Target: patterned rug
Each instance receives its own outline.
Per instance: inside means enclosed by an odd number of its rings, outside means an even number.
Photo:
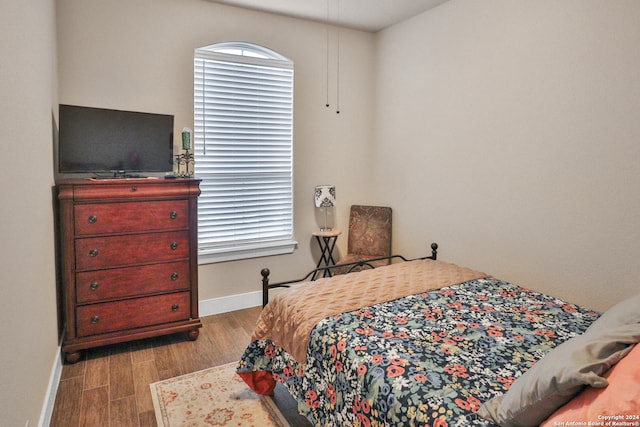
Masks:
[[[150,384],[151,391],[158,427],[237,426],[249,426],[264,427],[268,426],[285,427],[289,425],[270,397],[256,395],[235,372],[237,362],[215,367]]]

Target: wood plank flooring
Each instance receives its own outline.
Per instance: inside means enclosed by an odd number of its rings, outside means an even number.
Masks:
[[[82,359],[76,363],[64,365],[53,411],[51,427],[85,426],[90,427],[114,427],[157,426],[149,387],[150,383],[238,360],[247,346],[261,308],[257,307],[202,318],[203,326],[197,341],[189,341],[183,333],[92,349],[83,352]]]

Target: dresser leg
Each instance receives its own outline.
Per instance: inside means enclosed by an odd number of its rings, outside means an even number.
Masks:
[[[199,329],[193,329],[195,330],[190,330],[188,333],[188,339],[192,341],[194,341],[198,338],[199,334]]]
[[[79,351],[77,352],[66,353],[65,358],[65,359],[68,363],[73,364],[77,362],[80,358],[81,354]]]

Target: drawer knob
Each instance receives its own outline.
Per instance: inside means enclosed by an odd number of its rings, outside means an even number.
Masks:
[[[178,279],[179,275],[177,272],[173,272],[171,275],[171,279],[172,281],[176,281]]]
[[[98,282],[94,282],[92,283],[91,283],[89,287],[93,291],[97,290],[99,286]]]
[[[176,241],[172,242],[171,242],[170,246],[172,250],[176,250],[178,247],[178,242],[174,242]]]
[[[172,312],[176,312],[179,308],[179,305],[177,304],[173,304],[171,307]]]
[[[98,251],[97,249],[91,249],[89,252],[90,257],[97,257],[99,252]]]
[[[169,217],[170,215],[170,219],[172,219],[172,220],[177,218],[178,214],[176,211],[171,211]]]
[[[138,191],[136,190],[138,189],[137,186],[132,186],[131,189],[132,192]]]
[[[94,324],[98,323],[100,319],[99,316],[96,315],[92,317],[90,321],[91,321],[92,324]]]
[[[88,222],[91,224],[93,224],[97,222],[97,216],[93,215],[90,215],[88,218]]]

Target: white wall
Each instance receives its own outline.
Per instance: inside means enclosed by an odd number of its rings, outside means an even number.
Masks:
[[[639,291],[640,267],[640,78],[640,2],[629,0],[606,2],[597,0],[533,1],[489,0],[477,1],[452,0],[418,17],[384,31],[378,37],[375,159],[372,164],[381,193],[394,208],[394,246],[412,254],[424,252],[426,244],[434,240],[441,244],[441,257],[599,310]]]
[[[0,51],[2,58],[0,69],[0,124],[4,156],[0,173],[3,205],[0,226],[3,247],[0,262],[2,277],[0,288],[0,368],[0,426],[25,426],[28,420],[33,427],[38,423],[58,346],[58,333],[56,309],[56,284],[54,256],[54,222],[52,194],[53,178],[52,139],[52,115],[57,106],[56,56],[54,0],[33,0],[26,2],[3,2],[0,8]]]
[[[336,184],[338,197],[337,227],[347,227],[349,204],[368,200],[361,194],[369,188],[369,161],[363,161],[372,137],[375,37],[370,33],[341,30],[340,92],[341,114],[326,108],[326,27],[312,22],[244,10],[200,0],[132,0],[124,2],[93,0],[58,0],[59,81],[60,103],[74,104],[175,114],[176,135],[185,126],[193,127],[193,52],[195,48],[225,41],[246,41],[265,46],[293,59],[295,67],[294,169],[295,201],[295,238],[299,243],[298,249],[291,255],[206,265],[199,268],[199,299],[204,300],[260,290],[260,268],[269,267],[274,271],[273,280],[281,280],[302,274],[313,267],[319,254],[311,233],[324,219],[313,204],[313,187],[317,184]],[[335,99],[335,62],[331,61],[331,104]],[[335,51],[336,29],[330,31],[333,57]],[[346,238],[339,241],[341,248],[345,246]]]

